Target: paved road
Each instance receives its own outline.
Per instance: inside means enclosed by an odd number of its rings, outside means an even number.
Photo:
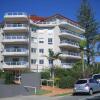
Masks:
[[[80,97],[80,95],[76,96],[67,96],[69,95],[65,96],[51,97],[45,96],[20,96],[5,98],[0,98],[0,100],[96,100],[100,100],[100,93],[98,94],[96,94],[92,96],[85,95],[81,95]],[[87,99],[87,98],[88,98],[89,99]]]
[[[94,96],[84,95],[72,96],[65,96],[61,98],[58,99],[61,100],[100,100],[100,93],[96,94],[92,95]]]

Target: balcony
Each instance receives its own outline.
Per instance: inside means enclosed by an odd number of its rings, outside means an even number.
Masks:
[[[61,63],[61,66],[64,68],[72,68],[72,67],[74,63]]]
[[[58,24],[57,22],[38,22],[36,23],[35,24],[37,25],[41,27],[41,26],[45,27],[49,26],[47,27],[52,27]],[[33,23],[33,24],[34,24],[34,23]]]
[[[16,44],[17,43],[21,44],[22,43],[28,43],[29,41],[28,37],[26,36],[4,36],[3,41],[2,39],[2,43],[9,43],[7,44],[11,43]]]
[[[27,21],[28,19],[28,17],[26,13],[22,12],[9,12],[5,14],[4,17],[6,21],[17,21],[15,22],[22,21]]]
[[[29,28],[27,24],[5,24],[4,28],[3,29],[4,32],[28,32],[29,30]]]
[[[67,59],[65,58],[72,59],[81,59],[80,53],[71,52],[67,51],[63,51],[61,55],[59,56],[62,58]]]
[[[65,40],[63,40],[61,41],[59,46],[62,47],[73,48],[77,49],[76,48],[78,49],[79,48],[79,44],[76,42]]]
[[[21,68],[21,69],[29,67],[28,66],[28,62],[24,61],[15,61],[17,62],[13,61],[11,62],[4,62],[3,64],[3,68],[6,69],[17,69]]]
[[[28,49],[22,48],[16,48],[18,49],[14,48],[6,48],[5,50],[4,48],[3,55],[6,56],[28,56],[29,52],[28,53]]]
[[[61,30],[61,34],[58,36],[63,37],[69,37],[76,40],[79,39],[77,40],[84,39],[84,37],[80,34],[72,31],[66,30]]]
[[[79,30],[77,31],[84,33],[85,31],[80,25],[69,20],[59,20],[61,21],[56,20],[58,21],[48,22],[39,22],[35,23],[38,24],[40,26],[52,26],[59,25],[64,27],[68,27],[69,29],[73,29],[73,27],[75,31]]]
[[[67,20],[64,21],[61,21],[60,25],[66,28],[66,27],[72,30],[74,29],[75,32],[78,32],[76,31],[84,33],[85,31],[86,30],[77,23],[70,20],[65,21]]]

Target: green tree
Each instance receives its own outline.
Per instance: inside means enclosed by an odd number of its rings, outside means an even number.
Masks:
[[[98,42],[100,42],[100,35],[99,34],[93,37],[95,38],[90,42],[92,42],[91,51],[92,60],[92,64],[95,65],[95,56],[100,55],[100,50],[99,52],[100,44],[98,44],[98,46],[97,43]],[[96,49],[98,50],[95,50],[95,47]],[[97,46],[97,48],[96,47],[95,44],[96,46],[97,45]]]
[[[83,72],[85,72],[85,68],[84,57],[84,51],[87,51],[85,48],[87,44],[87,41],[85,40],[81,40],[79,43],[79,47],[81,48],[79,48],[81,52],[82,64],[83,78],[85,73]]]
[[[87,61],[89,65],[90,63],[90,56],[91,54],[90,45],[92,45],[91,39],[93,42],[94,37],[98,32],[98,28],[99,26],[95,19],[94,15],[93,10],[89,4],[88,0],[82,0],[82,1],[78,14],[77,19],[80,25],[84,28],[85,28],[85,34],[84,35],[87,41],[86,49],[87,48],[88,49],[86,53],[87,53]]]
[[[49,53],[47,57],[46,55],[47,59],[51,62],[51,78],[54,79],[54,60],[56,60],[60,58],[60,54],[63,54],[59,52],[57,53],[53,53],[55,52],[51,49],[49,49],[48,53]]]

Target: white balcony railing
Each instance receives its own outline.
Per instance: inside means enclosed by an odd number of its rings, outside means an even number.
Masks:
[[[3,51],[6,52],[27,52],[29,50],[25,48],[16,48],[18,49],[14,48],[7,48]]]
[[[8,48],[4,49],[3,53],[1,54],[4,56],[28,56],[29,52],[29,50],[27,49],[18,48],[18,49],[11,48],[10,50],[9,48],[7,49]]]
[[[70,65],[72,66],[74,63],[61,63],[63,65],[67,65],[65,66]]]
[[[63,55],[64,54],[74,56],[80,56],[80,53],[71,52],[67,51],[63,51],[62,54]]]
[[[25,61],[15,61],[17,62],[13,61],[11,62],[5,62],[5,64],[10,65],[26,65],[28,63]]]
[[[13,61],[4,61],[3,66],[4,69],[7,69],[5,68],[10,69],[21,68],[24,69],[22,68],[27,68],[28,66],[28,62],[24,61],[15,61],[17,62]]]
[[[28,25],[26,24],[5,24],[5,27],[28,27]]]
[[[61,42],[60,40],[60,44],[61,44],[65,43],[70,44],[74,46],[78,46],[79,48],[79,43],[66,40],[62,40]]]
[[[55,24],[60,25],[66,25],[64,24],[68,25],[69,24],[75,26],[84,30],[80,25],[72,21],[68,20],[67,21],[65,20],[66,21],[62,20],[60,21],[48,22],[38,22],[35,24],[43,24],[52,25],[50,24],[55,25]]]
[[[29,41],[28,37],[26,36],[4,36],[2,42],[6,43],[13,42],[24,42],[24,43]]]
[[[81,38],[85,38],[84,37],[83,35],[69,30],[63,30],[65,29],[62,30],[61,28],[61,33],[71,34],[75,36],[77,36]]]
[[[24,12],[8,12],[4,14],[6,15],[4,16],[11,15],[9,16],[14,16],[17,15],[15,16],[24,15],[28,15]]]
[[[29,31],[29,26],[26,24],[5,24],[3,30],[8,32],[9,30],[9,32],[16,31],[20,31],[24,32]]]
[[[72,67],[74,63],[61,63],[61,66],[64,68],[72,68]]]

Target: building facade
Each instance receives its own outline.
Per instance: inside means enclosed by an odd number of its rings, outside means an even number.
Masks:
[[[56,53],[59,52],[61,52],[60,59],[54,61],[54,65],[56,65],[65,68],[71,68],[73,64],[77,61],[81,59],[81,57],[79,49],[79,41],[85,38],[81,35],[86,31],[78,25],[79,24],[59,14],[56,14],[52,16],[48,17],[41,17],[33,15],[29,16],[25,13],[21,12],[12,12],[10,13],[6,13],[4,16],[4,21],[3,26],[0,30],[0,50],[1,52],[0,53],[1,69],[8,70],[20,70],[24,69],[29,68],[33,71],[41,71],[46,68],[49,68],[51,64],[51,61],[44,56],[48,56],[48,50],[51,49]]]

